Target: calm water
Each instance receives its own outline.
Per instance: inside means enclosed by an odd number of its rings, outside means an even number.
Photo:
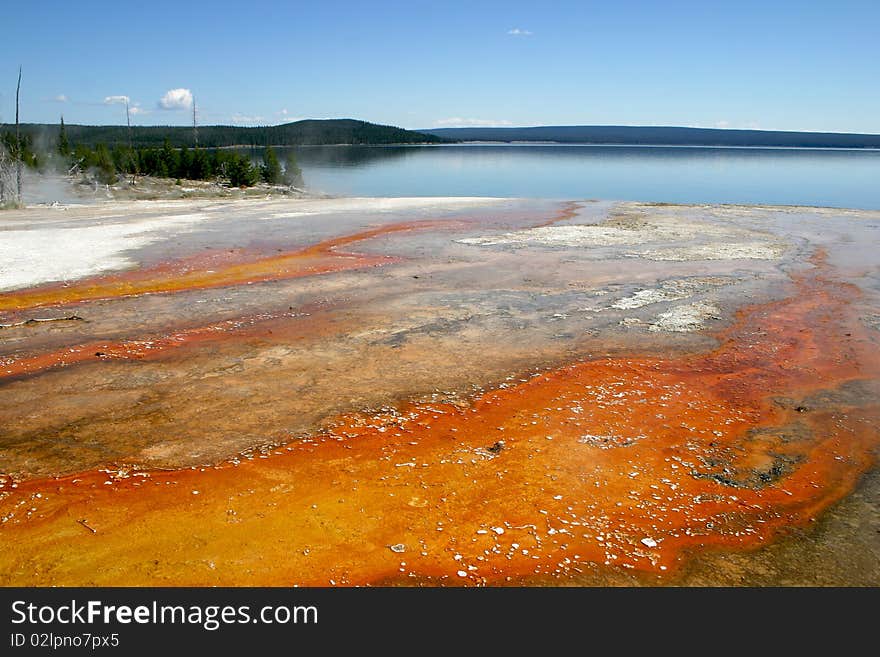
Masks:
[[[880,151],[559,145],[451,145],[443,146],[373,147],[365,146],[301,147],[296,150],[308,188],[332,194],[366,196],[501,196],[552,198],[585,198],[689,203],[744,203],[829,206],[880,209]]]

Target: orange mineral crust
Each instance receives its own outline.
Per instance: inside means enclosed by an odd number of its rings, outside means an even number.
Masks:
[[[93,300],[159,293],[170,293],[295,278],[325,273],[351,270],[396,262],[393,256],[364,254],[341,251],[340,247],[384,235],[414,230],[459,226],[462,222],[451,220],[402,222],[396,223],[322,241],[311,246],[287,253],[241,261],[219,262],[214,269],[206,270],[201,260],[195,258],[189,267],[186,261],[176,262],[114,275],[96,277],[62,285],[55,284],[33,288],[23,291],[0,294],[0,311],[14,311]]]
[[[804,524],[848,492],[871,463],[878,440],[878,410],[871,395],[852,391],[874,387],[880,370],[876,341],[851,310],[856,288],[827,279],[820,259],[814,269],[796,279],[789,299],[742,309],[713,352],[674,359],[638,357],[590,360],[540,374],[484,394],[468,405],[419,403],[374,415],[343,416],[327,433],[214,467],[173,471],[101,470],[63,478],[2,483],[0,582],[9,585],[348,585],[402,583],[457,585],[579,581],[580,574],[627,569],[649,576],[670,575],[696,550],[755,548],[792,526]]]
[[[556,215],[545,221],[536,224],[532,227],[544,227],[553,225],[557,223],[574,219],[578,216],[578,211],[583,208],[583,204],[578,202],[569,201],[562,204]]]

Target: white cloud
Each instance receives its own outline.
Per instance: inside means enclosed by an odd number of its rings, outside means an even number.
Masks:
[[[730,125],[729,121],[725,120],[716,121],[713,127],[722,129],[726,129],[730,127]]]
[[[750,122],[746,122],[743,126],[743,129],[750,130],[760,130],[761,128],[758,122],[754,121],[748,121]]]
[[[123,95],[106,96],[103,101],[103,104],[108,105],[129,105],[129,112],[131,116],[148,114],[151,112],[143,108],[140,102],[131,100],[130,97]]]
[[[303,120],[307,117],[295,116],[291,115],[288,109],[284,108],[274,114],[281,120],[285,122],[293,122]]]
[[[181,110],[191,108],[193,101],[192,93],[189,89],[183,88],[175,88],[167,91],[164,95],[158,102],[158,108],[165,110]]]
[[[51,99],[54,101],[60,103],[64,103],[68,102],[68,98],[65,94],[60,94]]]
[[[245,115],[238,113],[231,115],[230,120],[233,125],[249,125],[265,123],[265,118],[262,116]]]
[[[533,34],[531,31],[519,28],[515,28],[508,30],[507,34],[513,36],[530,36]]]
[[[451,117],[434,121],[434,127],[499,127],[512,126],[513,122],[506,120],[486,119],[455,117]]]

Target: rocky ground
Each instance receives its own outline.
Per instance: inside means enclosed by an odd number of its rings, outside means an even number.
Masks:
[[[876,477],[870,474],[876,448],[877,318],[880,314],[880,213],[813,208],[469,199],[306,199],[260,189],[242,201],[220,188],[143,180],[111,190],[112,202],[46,205],[0,214],[0,452],[2,529],[19,547],[4,556],[5,583],[294,583],[379,583],[692,584],[713,583],[877,584]]]
[[[24,201],[28,205],[49,205],[88,204],[112,201],[153,200],[281,198],[309,198],[317,195],[289,185],[272,185],[261,182],[254,186],[243,188],[232,187],[224,181],[182,180],[149,176],[120,176],[114,184],[101,183],[92,173],[79,174],[67,176],[52,172],[35,173],[29,170],[25,172],[23,190]]]

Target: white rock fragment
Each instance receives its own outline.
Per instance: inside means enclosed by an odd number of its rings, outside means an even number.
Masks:
[[[659,314],[654,322],[648,326],[650,331],[691,332],[704,328],[704,321],[708,319],[717,319],[721,312],[719,308],[705,301],[698,301],[691,304],[676,306],[665,312]]]
[[[785,250],[783,245],[770,242],[746,242],[732,243],[715,242],[707,244],[661,249],[646,250],[638,254],[641,258],[663,261],[727,260],[742,259],[765,259],[770,260],[780,258]]]
[[[644,537],[646,538],[642,538],[640,542],[647,547],[651,548],[655,548],[659,545],[654,539],[649,537]]]
[[[659,288],[649,288],[636,291],[631,296],[620,299],[611,304],[611,308],[619,310],[637,309],[647,305],[664,302],[675,301],[688,298],[699,292],[730,283],[729,279],[718,277],[693,277],[695,278],[675,279],[663,281]]]

